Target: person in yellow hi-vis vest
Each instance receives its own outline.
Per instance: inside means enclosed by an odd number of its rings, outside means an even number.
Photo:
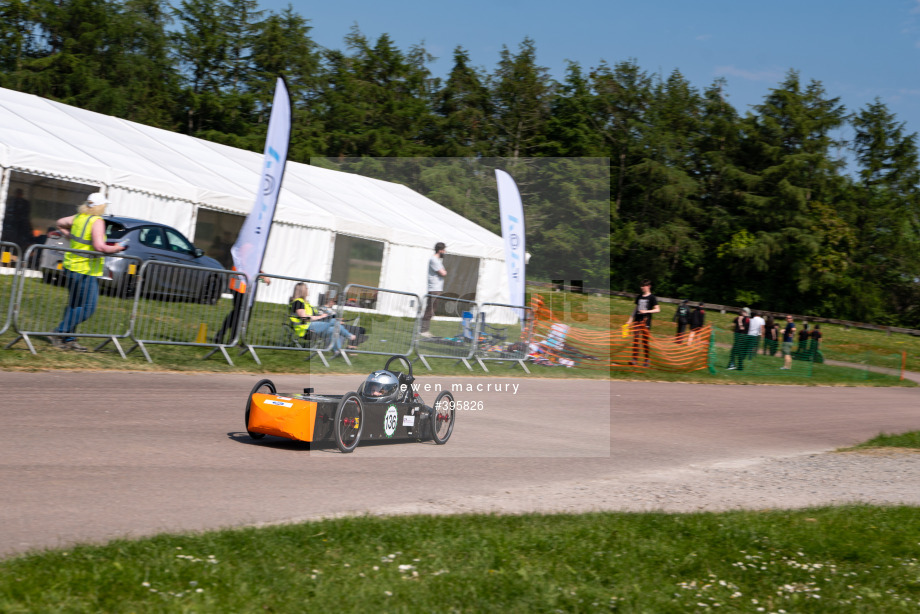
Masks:
[[[57,220],[56,225],[69,239],[69,248],[78,251],[65,253],[63,263],[69,295],[69,300],[61,322],[54,332],[63,334],[49,337],[55,348],[86,352],[87,348],[77,343],[74,337],[66,334],[75,332],[77,326],[93,315],[98,301],[98,279],[103,273],[104,258],[95,253],[112,254],[123,251],[127,246],[122,244],[110,245],[106,243],[105,224],[101,217],[110,203],[100,191],[90,195],[86,201],[78,207],[78,214]]]
[[[334,332],[338,333],[335,339],[333,347],[334,351],[340,351],[345,344],[346,340],[354,342],[356,336],[343,328],[335,317],[328,312],[317,312],[309,302],[308,297],[308,287],[306,283],[300,282],[295,285],[290,302],[290,309],[289,318],[296,335],[303,338],[309,330],[328,339]]]

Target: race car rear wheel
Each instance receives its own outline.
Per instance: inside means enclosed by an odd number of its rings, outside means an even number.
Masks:
[[[334,431],[335,444],[342,453],[351,453],[359,443],[364,423],[364,417],[363,404],[357,394],[353,392],[349,392],[343,397],[338,406],[335,414]]]
[[[264,434],[250,431],[249,426],[250,411],[252,400],[252,395],[257,393],[268,394],[276,394],[276,389],[272,381],[267,379],[262,379],[252,389],[247,401],[245,409],[245,425],[247,432],[252,439],[260,439],[264,437]]]
[[[456,411],[454,398],[450,392],[446,391],[442,391],[437,397],[433,406],[431,416],[430,422],[432,437],[435,442],[440,445],[445,444],[451,435],[454,424]]]

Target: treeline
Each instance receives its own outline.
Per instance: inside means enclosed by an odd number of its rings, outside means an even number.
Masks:
[[[493,70],[472,66],[464,48],[454,50],[452,70],[444,79],[434,77],[428,67],[432,59],[422,45],[401,51],[386,34],[372,41],[355,28],[345,37],[343,49],[323,49],[312,41],[310,21],[290,8],[280,13],[260,12],[254,0],[185,0],[172,4],[159,0],[8,0],[0,6],[0,85],[92,110],[252,150],[261,150],[276,74],[286,75],[296,110],[290,159],[376,157],[511,158],[532,169],[534,160],[556,158],[524,183],[532,274],[549,279],[573,269],[590,284],[635,291],[639,278],[653,278],[656,292],[672,296],[888,324],[920,326],[920,185],[916,136],[879,100],[853,112],[815,81],[803,82],[793,70],[744,115],[731,106],[724,81],[696,88],[677,71],[667,76],[648,73],[633,59],[586,68],[572,63],[560,82],[538,63],[535,42],[525,39],[515,50],[503,49]],[[446,167],[414,174],[408,184],[494,231],[498,229],[497,203],[480,189],[445,188]],[[597,176],[573,175],[562,158],[609,158],[609,198],[597,198]]]

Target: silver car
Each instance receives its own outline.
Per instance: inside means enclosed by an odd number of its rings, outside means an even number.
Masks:
[[[188,265],[222,271],[226,270],[218,261],[205,255],[203,250],[194,246],[181,232],[169,226],[148,221],[124,217],[104,216],[107,242],[126,243],[127,247],[120,255],[137,257],[142,263],[150,261]],[[157,267],[144,283],[144,296],[187,298],[211,304],[219,300],[227,280],[224,275],[192,270],[177,270],[171,267]],[[103,277],[100,281],[101,289],[128,298],[133,298],[137,279],[136,262],[130,259],[106,257]],[[69,241],[61,232],[51,231],[46,239],[39,266],[45,281],[53,284],[60,279],[64,252],[58,251],[53,247],[69,248]]]

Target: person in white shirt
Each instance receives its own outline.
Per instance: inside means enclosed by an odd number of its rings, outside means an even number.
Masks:
[[[444,283],[444,279],[447,273],[443,265],[442,259],[446,250],[446,246],[443,242],[439,242],[434,246],[435,254],[430,258],[428,266],[428,297],[425,311],[421,323],[421,336],[426,337],[431,337],[430,328],[431,319],[434,313],[437,297],[443,293]]]
[[[764,334],[765,330],[765,320],[759,313],[754,312],[752,317],[749,323],[747,345],[747,358],[753,358],[756,354],[761,338]]]

